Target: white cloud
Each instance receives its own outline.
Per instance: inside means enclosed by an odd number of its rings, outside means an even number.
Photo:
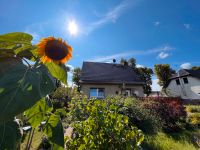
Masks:
[[[132,54],[134,52],[127,52],[123,53],[120,53],[112,55],[107,56],[103,56],[97,57],[94,59],[89,60],[89,61],[102,62],[110,62],[111,60],[120,58],[128,56]]]
[[[189,24],[183,24],[186,29],[191,29],[191,25]]]
[[[73,73],[71,72],[67,72],[68,77],[67,75],[67,81],[69,86],[73,86],[73,80],[72,82]]]
[[[168,57],[169,55],[170,54],[163,52],[161,52],[159,53],[157,58],[162,59],[164,59]]]
[[[69,70],[71,71],[67,72],[68,77],[67,75],[67,78],[68,86],[73,86],[73,81],[72,80],[73,74],[74,66],[73,66],[69,64],[64,64],[71,69]]]
[[[161,91],[162,88],[160,87],[158,83],[158,79],[156,78],[154,79],[152,79],[152,86],[151,84],[152,91]]]
[[[46,25],[49,23],[45,22],[41,22],[39,23],[34,23],[29,25],[25,27],[25,31],[24,32],[31,34],[33,37],[32,43],[35,44],[40,40],[42,36],[41,36],[44,32],[44,28],[46,28]]]
[[[133,50],[121,53],[119,53],[107,56],[99,56],[93,59],[89,59],[89,61],[100,62],[106,62],[110,61],[114,59],[118,59],[123,57],[127,57],[142,55],[147,55],[161,52],[166,51],[170,51],[175,49],[175,48],[168,45],[166,46],[164,46],[156,48],[145,50]]]
[[[152,23],[154,23],[154,26],[159,26],[161,24],[159,23],[161,22],[157,21]]]
[[[192,67],[191,63],[187,63],[189,62],[185,63],[184,63],[180,65],[180,68],[185,69],[191,69]]]
[[[137,63],[136,68],[144,68],[146,66],[139,64],[138,65]]]
[[[65,65],[70,68],[70,71],[73,71],[74,69],[75,68],[71,65],[67,64]]]
[[[86,34],[88,34],[94,30],[106,24],[111,23],[115,23],[124,12],[128,10],[128,8],[134,4],[136,4],[140,1],[137,0],[133,1],[129,0],[125,0],[123,1],[118,5],[114,7],[109,11],[102,17],[98,20],[94,22],[90,23],[86,29]]]

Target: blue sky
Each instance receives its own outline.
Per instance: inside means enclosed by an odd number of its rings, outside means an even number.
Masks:
[[[121,57],[126,58],[135,57],[138,65],[146,66],[152,68],[154,64],[165,63],[169,63],[171,67],[177,70],[181,68],[188,68],[194,65],[200,65],[200,0],[143,0],[111,0],[107,1],[99,0],[94,1],[90,0],[45,0],[41,1],[37,0],[32,1],[28,0],[0,0],[1,3],[0,8],[1,12],[0,17],[1,22],[0,27],[0,34],[17,31],[26,32],[32,34],[34,38],[33,42],[37,43],[40,38],[50,36],[61,37],[69,43],[73,48],[73,58],[67,63],[73,67],[81,67],[83,61],[90,61],[111,62],[114,57],[118,62]],[[76,35],[71,35],[67,29],[69,21],[74,21],[78,27],[78,31]],[[157,80],[153,76],[153,89],[156,90],[160,88],[156,85]],[[68,78],[71,79],[71,73]]]

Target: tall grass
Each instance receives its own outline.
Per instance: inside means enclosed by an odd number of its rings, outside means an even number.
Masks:
[[[146,150],[197,150],[199,149],[197,145],[196,144],[192,142],[192,132],[188,137],[188,133],[186,134],[185,132],[183,135],[180,133],[176,135],[172,135],[170,136],[164,133],[160,132],[159,133],[153,136],[145,136],[145,142],[143,146],[143,149]],[[187,135],[184,135],[185,134]]]

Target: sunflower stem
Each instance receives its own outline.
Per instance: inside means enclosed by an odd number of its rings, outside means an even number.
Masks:
[[[37,59],[33,67],[34,68],[36,68],[38,66],[40,59]]]
[[[22,58],[23,62],[24,61],[30,68],[31,66],[25,58]]]

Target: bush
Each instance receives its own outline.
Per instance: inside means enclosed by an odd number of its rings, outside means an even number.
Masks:
[[[186,107],[186,111],[190,113],[192,113],[199,112],[200,114],[200,106],[196,105],[189,105],[187,106]]]
[[[74,129],[74,136],[70,139],[69,137],[66,143],[68,149],[79,149],[77,148],[84,149],[134,149],[138,147],[142,141],[143,141],[144,137],[140,130],[133,126],[129,126],[128,116],[123,115],[118,113],[120,108],[116,105],[104,100],[88,100],[90,101],[83,101],[86,102],[83,107],[79,105],[78,107],[84,109],[80,113],[81,115],[85,114],[85,120],[79,121],[75,121],[72,125]],[[69,113],[75,115],[77,113]]]
[[[166,131],[176,131],[181,129],[185,123],[186,118],[186,114],[185,109],[180,99],[178,98],[152,98],[144,100],[143,105],[143,107],[150,110],[151,111],[156,112],[156,113],[163,121],[164,125],[163,129]]]
[[[124,103],[122,109],[123,114],[127,115],[129,118],[129,124],[131,125],[135,125],[140,129],[147,134],[154,134],[161,130],[163,125],[162,119],[157,115],[156,114],[154,111],[150,111],[149,109],[144,108],[142,104],[143,104],[142,101],[138,100],[134,98],[126,98],[125,100],[124,98]]]
[[[188,120],[189,123],[196,126],[200,125],[200,113],[193,113],[189,115],[187,120]]]
[[[60,108],[67,107],[68,103],[74,95],[78,94],[77,93],[76,89],[75,89],[68,87],[61,87],[63,86],[59,87],[53,92],[49,95],[49,99],[50,98],[53,105],[54,110]]]

